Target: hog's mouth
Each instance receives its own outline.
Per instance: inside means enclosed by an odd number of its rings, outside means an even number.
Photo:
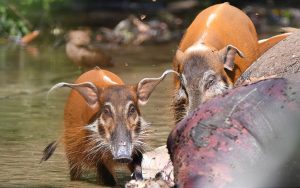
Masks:
[[[130,163],[133,159],[131,157],[125,156],[117,156],[119,157],[114,157],[113,160],[119,163]]]

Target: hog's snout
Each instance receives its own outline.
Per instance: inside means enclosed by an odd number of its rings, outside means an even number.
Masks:
[[[124,163],[128,163],[132,161],[131,154],[131,144],[127,142],[121,141],[116,145],[116,146],[113,151],[113,160],[116,160],[117,162]]]

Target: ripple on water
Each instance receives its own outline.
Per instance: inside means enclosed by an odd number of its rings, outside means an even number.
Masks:
[[[52,92],[47,102],[46,100],[47,90],[55,83],[63,81],[73,81],[81,72],[66,59],[63,48],[54,50],[51,48],[45,47],[41,49],[40,57],[33,58],[18,49],[12,48],[0,48],[0,134],[0,187],[100,187],[95,182],[95,173],[88,174],[84,177],[85,181],[75,182],[71,182],[69,179],[67,162],[64,153],[62,145],[59,145],[57,150],[49,160],[40,164],[43,149],[50,142],[57,139],[62,132],[63,128],[63,108],[70,89],[63,89]],[[136,83],[144,77],[157,77],[161,75],[164,70],[171,67],[171,61],[175,45],[164,45],[162,46],[151,46],[120,50],[112,52],[114,58],[117,65],[109,70],[119,75],[127,83]],[[153,148],[165,144],[169,132],[173,124],[170,108],[172,89],[172,76],[168,76],[166,80],[154,91],[147,105],[142,108],[142,112],[146,121],[152,123],[151,128],[154,132],[146,142]],[[121,183],[129,178],[129,173],[123,172],[117,173]],[[153,54],[162,54],[156,55],[153,59]]]

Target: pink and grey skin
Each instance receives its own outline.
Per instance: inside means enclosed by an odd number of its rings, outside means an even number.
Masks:
[[[297,156],[295,161],[299,161],[298,146],[300,139],[299,133],[300,96],[296,94],[300,92],[300,83],[298,78],[293,80],[279,79],[271,79],[258,82],[250,85],[238,87],[199,106],[194,112],[189,115],[176,126],[169,135],[167,145],[170,156],[174,166],[174,174],[176,187],[184,188],[207,187],[234,188],[245,187],[272,187],[292,182],[300,184],[300,182],[292,178],[296,176],[290,174],[286,176],[282,176],[292,169],[294,165],[293,160],[289,167],[285,165],[291,158]]]

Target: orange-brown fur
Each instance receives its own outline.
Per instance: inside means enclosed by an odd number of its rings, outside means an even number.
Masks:
[[[105,164],[111,167],[113,162],[111,159],[112,157],[108,155],[94,157],[93,160],[86,160],[87,155],[86,151],[90,150],[94,146],[87,143],[86,138],[86,131],[83,129],[86,124],[88,124],[91,117],[98,111],[93,109],[89,107],[85,100],[81,97],[79,93],[74,90],[72,90],[68,98],[67,102],[65,106],[64,115],[64,127],[65,125],[64,134],[64,142],[66,153],[68,160],[74,164],[69,164],[71,169],[73,167],[71,165],[82,167],[80,165],[82,164],[88,168],[95,168],[95,162],[101,158],[105,161]],[[124,85],[124,82],[116,75],[108,71],[104,70],[95,69],[88,72],[80,76],[74,83],[80,83],[88,81],[93,82],[96,86],[101,87],[106,87],[112,84],[102,79],[104,74],[109,77],[112,81],[116,82],[121,85]],[[112,169],[111,171],[112,175],[114,172]]]
[[[289,35],[290,33],[281,34],[264,40],[258,41],[256,30],[253,23],[247,15],[237,8],[232,6],[228,3],[223,3],[212,6],[200,12],[191,24],[187,29],[179,45],[175,56],[173,60],[173,69],[179,73],[181,77],[187,78],[187,82],[184,88],[181,80],[174,76],[175,94],[173,101],[173,105],[175,113],[174,115],[176,122],[180,121],[186,114],[192,111],[201,103],[220,93],[222,91],[233,86],[233,84],[242,73],[259,57],[266,51]],[[203,89],[206,83],[207,83],[203,76],[208,70],[216,79],[211,82],[215,85],[215,91],[219,91],[214,94],[213,89],[209,90]],[[186,95],[182,94],[184,89]]]
[[[289,35],[289,33],[276,36],[266,40],[263,44],[258,43],[257,33],[253,23],[247,15],[240,10],[226,3],[222,4],[214,5],[200,12],[185,32],[185,34],[180,43],[178,49],[184,52],[188,48],[197,42],[203,42],[214,49],[219,50],[230,44],[236,47],[245,54],[245,58],[243,58],[236,56],[235,61],[236,68],[234,73],[231,78],[235,82],[242,72],[243,72],[259,57],[267,50]],[[179,70],[176,67],[180,66],[179,72],[182,68],[175,56],[173,65],[175,70]],[[216,14],[215,19],[211,21],[209,28],[207,25],[209,18],[213,13]]]
[[[168,73],[175,72],[171,70],[165,71],[160,78],[144,78],[135,85],[125,85],[119,77],[110,72],[96,68],[80,76],[74,84],[62,82],[55,85],[51,88],[49,92],[57,88],[64,87],[68,87],[73,89],[70,94],[65,107],[64,116],[64,123],[65,127],[64,134],[64,142],[66,154],[69,163],[71,180],[79,180],[83,170],[96,168],[98,181],[107,185],[116,185],[115,172],[115,167],[125,163],[132,173],[132,177],[139,180],[143,179],[141,166],[144,148],[144,139],[147,134],[147,129],[148,125],[142,118],[139,106],[146,104],[151,94],[155,88],[165,77]],[[45,149],[42,161],[49,159],[55,150],[58,143],[57,141],[49,144]]]

